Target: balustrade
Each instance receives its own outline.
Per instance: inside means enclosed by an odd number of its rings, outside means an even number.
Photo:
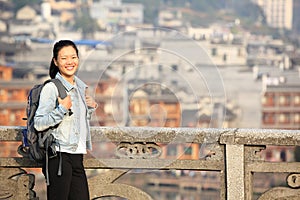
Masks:
[[[285,161],[271,162],[263,159],[259,154],[268,146],[287,146],[292,147],[300,145],[300,132],[293,130],[245,129],[217,129],[185,128],[161,128],[139,127],[91,127],[92,136],[95,150],[84,158],[85,169],[106,169],[99,173],[88,178],[91,199],[109,196],[122,197],[131,200],[152,200],[156,199],[139,187],[116,181],[132,170],[153,170],[157,171],[178,170],[203,171],[214,171],[219,173],[219,199],[239,200],[237,199],[253,200],[253,180],[255,173],[288,173],[285,186],[277,186],[270,189],[259,196],[258,200],[275,199],[298,199],[300,195],[300,166],[298,162],[292,161]],[[35,179],[33,174],[28,173],[23,169],[42,167],[30,159],[20,156],[16,157],[0,157],[0,199],[37,199],[34,189]],[[0,127],[0,143],[21,141],[23,127]],[[175,155],[168,153],[169,149],[181,145],[181,155]],[[188,154],[183,153],[190,147]],[[189,187],[196,187],[195,182]],[[182,187],[187,183],[184,179]]]

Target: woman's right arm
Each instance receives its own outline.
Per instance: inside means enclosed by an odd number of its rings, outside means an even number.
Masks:
[[[65,114],[67,113],[67,109],[63,106],[61,105],[57,105],[58,91],[54,83],[50,82],[43,87],[43,88],[40,95],[39,105],[34,118],[34,126],[37,131],[42,131],[54,126],[58,124],[62,121]]]

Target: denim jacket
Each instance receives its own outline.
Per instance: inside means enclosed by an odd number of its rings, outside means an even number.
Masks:
[[[51,129],[51,133],[56,139],[61,149],[64,149],[68,151],[75,152],[77,149],[80,136],[79,132],[80,128],[85,128],[83,127],[79,127],[81,123],[78,122],[79,116],[70,115],[67,109],[61,105],[57,105],[58,90],[54,83],[49,82],[42,89],[40,97],[39,106],[36,112],[34,119],[34,126],[37,131],[42,131],[59,124],[57,128]],[[93,112],[96,108],[90,108],[86,105],[85,98],[85,92],[88,86],[75,75],[75,81],[79,91],[80,95],[84,102],[86,109],[86,136],[86,148],[90,150],[92,149],[91,137],[89,125],[89,121]],[[55,78],[61,80],[66,89],[67,94],[71,95],[72,103],[73,105],[74,86],[68,82],[58,73]],[[75,105],[73,109],[78,109]]]

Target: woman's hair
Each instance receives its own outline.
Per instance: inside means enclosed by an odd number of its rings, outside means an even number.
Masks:
[[[77,47],[73,41],[69,40],[60,40],[54,44],[53,51],[53,56],[51,61],[49,70],[49,74],[51,78],[55,78],[56,75],[59,70],[58,66],[55,65],[54,60],[55,58],[57,61],[58,54],[60,50],[64,47],[68,46],[72,46],[76,51],[77,56],[79,56]]]

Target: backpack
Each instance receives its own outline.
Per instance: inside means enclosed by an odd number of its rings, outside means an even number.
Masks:
[[[34,127],[34,119],[35,113],[39,105],[40,94],[44,85],[50,82],[54,83],[58,89],[59,97],[63,99],[68,95],[63,85],[60,80],[56,79],[48,79],[44,83],[33,86],[29,93],[27,97],[26,118],[22,119],[27,120],[26,127],[22,131],[22,143],[18,149],[19,154],[23,155],[23,157],[27,157],[37,162],[38,163],[42,163],[46,160],[46,171],[47,185],[49,185],[48,174],[48,159],[52,157],[56,156],[55,143],[55,139],[51,133],[50,135],[50,131],[58,126],[57,124],[55,127],[50,127],[43,131],[37,131]]]

